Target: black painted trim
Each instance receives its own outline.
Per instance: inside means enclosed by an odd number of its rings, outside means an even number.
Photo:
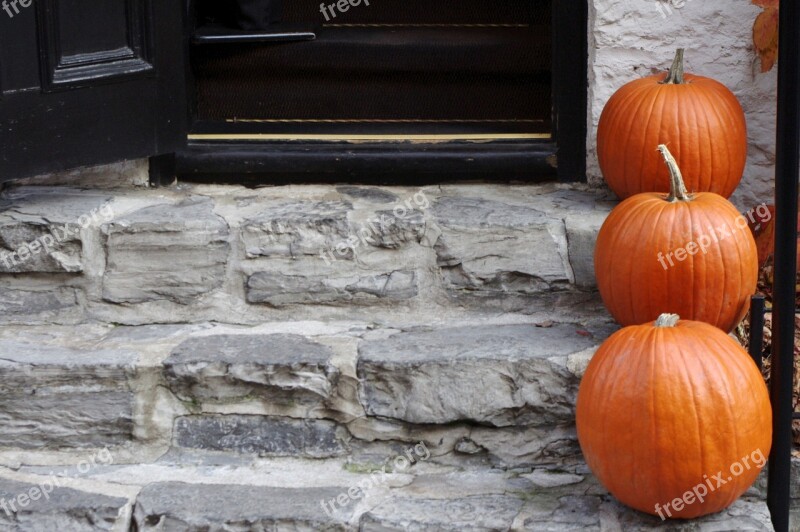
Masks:
[[[492,178],[510,181],[536,181],[551,180],[556,176],[554,143],[504,142],[478,143],[461,142],[425,144],[421,143],[306,143],[300,142],[274,143],[190,143],[188,149],[178,154],[177,171],[181,177],[199,181],[226,182],[235,176],[237,182],[252,184],[263,183],[268,176],[270,183],[283,182],[362,182],[391,184],[440,182],[446,180],[475,179],[483,180]]]

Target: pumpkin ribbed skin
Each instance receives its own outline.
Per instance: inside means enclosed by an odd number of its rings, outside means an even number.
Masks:
[[[620,203],[607,218],[598,235],[595,252],[595,270],[598,287],[605,305],[617,322],[624,326],[654,321],[661,313],[676,313],[687,319],[702,321],[729,332],[741,321],[749,307],[749,301],[757,286],[758,266],[756,244],[744,218],[729,201],[714,193],[699,193],[686,200],[669,201],[665,194],[647,193],[634,196]],[[687,249],[692,242],[698,245],[710,240],[705,253],[696,248],[680,262],[674,253],[679,249]]]
[[[597,150],[600,167],[609,187],[622,199],[644,192],[668,192],[670,184],[668,174],[653,146],[667,144],[687,177],[686,185],[689,192],[714,192],[726,198],[730,197],[742,179],[747,156],[747,135],[745,115],[735,95],[722,84],[710,78],[687,74],[682,84],[661,84],[668,75],[658,74],[628,83],[616,92],[605,106],[599,122],[597,138]]]
[[[603,485],[622,503],[647,513],[656,514],[655,504],[663,506],[706,481],[713,482],[703,503],[696,501],[679,510],[670,507],[673,518],[692,518],[719,511],[730,505],[753,483],[759,472],[758,462],[768,457],[771,445],[771,408],[765,383],[752,360],[738,344],[720,330],[701,322],[679,321],[675,327],[657,327],[652,324],[633,326],[618,331],[603,344],[592,359],[582,380],[577,400],[577,430],[580,444],[588,465]],[[739,475],[733,474],[730,467],[738,462],[745,469]],[[722,471],[724,483],[720,488],[712,477]],[[748,456],[749,470],[742,458]]]

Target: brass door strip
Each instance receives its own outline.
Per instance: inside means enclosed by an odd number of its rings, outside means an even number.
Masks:
[[[285,133],[281,134],[189,134],[187,139],[198,141],[447,141],[470,140],[479,141],[502,140],[534,140],[551,139],[552,135],[548,133],[515,133],[501,134],[495,133],[473,134],[400,134],[396,135],[384,134],[290,134]]]
[[[406,119],[243,119],[236,118],[224,120],[228,123],[279,123],[283,124],[287,123],[336,124],[346,124],[361,123],[380,124],[384,123],[397,124],[437,124],[464,123],[468,124],[475,123],[527,123],[544,124],[546,120],[538,119],[511,119],[507,120],[487,119]]]

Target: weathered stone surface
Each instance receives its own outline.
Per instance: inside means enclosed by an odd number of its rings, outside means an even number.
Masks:
[[[48,224],[30,223],[0,223],[0,273],[18,273],[33,272],[42,273],[81,272],[83,268],[82,263],[82,243],[79,237],[80,227],[76,224],[56,226]]]
[[[248,278],[246,288],[248,303],[263,303],[276,307],[295,304],[335,304],[362,303],[376,301],[396,301],[409,299],[415,297],[418,291],[415,271],[398,270],[374,275],[343,275],[325,274],[293,275],[276,272],[257,272]]]
[[[213,485],[191,484],[173,482],[150,485],[144,488],[137,499],[134,511],[134,522],[139,532],[162,530],[173,532],[208,530],[278,530],[315,531],[351,530],[345,524],[353,510],[347,508],[331,517],[324,512],[321,502],[336,498],[341,493],[346,493],[347,488],[308,488],[302,489],[263,487],[256,487],[245,485]]]
[[[133,374],[136,354],[130,351],[110,349],[91,351],[2,340],[0,348],[0,446],[32,449],[105,446],[123,443],[132,439],[133,394],[128,381]]]
[[[537,532],[559,532],[577,530],[620,530],[638,532],[650,531],[654,529],[675,532],[714,532],[722,530],[751,531],[773,531],[768,510],[764,501],[748,499],[740,499],[730,507],[718,513],[691,520],[662,521],[659,517],[637,512],[625,507],[611,497],[599,491],[591,494],[582,494],[576,489],[570,493],[559,496],[544,494],[536,499],[538,504],[531,510],[532,515],[526,518],[522,529]]]
[[[266,335],[220,335],[190,338],[179,345],[164,362],[164,375],[172,392],[185,401],[229,402],[238,400],[261,399],[284,405],[317,405],[329,398],[340,375],[331,362],[333,350],[299,335],[287,334]]]
[[[75,273],[83,271],[82,257],[83,245],[80,233],[82,227],[97,226],[114,216],[109,203],[112,197],[107,194],[64,187],[18,187],[0,201],[0,273]]]
[[[385,210],[377,211],[367,222],[356,228],[353,233],[363,238],[363,242],[375,247],[387,249],[398,249],[405,244],[413,242],[421,242],[426,230],[426,223],[424,215],[421,211],[406,209],[403,205],[399,205],[396,210]]]
[[[88,531],[121,530],[124,525],[122,515],[129,500],[122,498],[85,492],[55,484],[53,477],[48,477],[41,485],[37,485],[0,478],[0,529],[18,531]]]
[[[106,269],[103,281],[103,299],[117,303],[138,303],[157,300],[165,300],[186,305],[223,284],[230,247],[228,241],[228,227],[222,218],[213,213],[213,203],[206,198],[189,197],[177,205],[165,204],[146,207],[103,226],[106,236],[107,254]]]
[[[364,532],[379,531],[385,532],[392,531],[421,530],[458,531],[476,532],[481,531],[510,530],[515,519],[522,507],[523,501],[519,498],[497,495],[480,495],[454,499],[416,498],[394,498],[379,505],[362,516],[360,530]]]
[[[490,293],[516,293],[531,294],[548,290],[566,289],[574,278],[569,266],[566,233],[563,221],[537,209],[476,198],[460,197],[445,197],[435,201],[432,211],[442,234],[435,245],[438,264],[442,270],[446,288],[456,293],[467,291]]]
[[[78,292],[76,288],[65,286],[59,286],[34,290],[22,288],[13,288],[7,285],[0,287],[0,320],[12,323],[21,323],[40,322],[46,320],[56,320],[59,315],[70,311],[78,309]]]
[[[386,190],[380,188],[363,186],[339,186],[335,189],[341,194],[349,196],[353,198],[367,200],[371,202],[383,204],[387,203],[391,203],[399,201],[399,197],[395,194]]]
[[[184,416],[175,421],[175,444],[180,447],[206,450],[256,454],[264,456],[302,456],[316,458],[322,458],[340,455],[346,452],[346,447],[337,434],[337,424],[327,420],[292,419],[261,416],[222,415]]]
[[[610,211],[593,211],[570,214],[565,218],[570,263],[575,276],[575,285],[582,289],[594,289],[596,285],[594,266],[594,252],[598,233]]]
[[[565,366],[553,359],[585,350],[596,344],[595,340],[577,334],[580,327],[569,324],[555,324],[546,328],[524,325],[487,326],[444,329],[422,332],[399,333],[385,340],[363,341],[359,348],[358,373],[361,383],[361,400],[368,414],[415,423],[444,423],[467,420],[500,426],[523,425],[546,425],[573,420],[578,380]]]
[[[580,457],[580,449],[574,424],[562,424],[564,425],[533,427],[476,427],[470,433],[470,438],[478,446],[487,452],[491,463],[499,467],[528,467],[546,463],[560,463],[564,461],[574,461]]]
[[[348,213],[353,209],[349,202],[335,201],[314,202],[310,201],[276,202],[265,202],[262,213],[244,221],[241,227],[241,237],[247,257],[295,257],[303,255],[318,256],[323,250],[335,249],[336,245],[346,241],[349,235]]]

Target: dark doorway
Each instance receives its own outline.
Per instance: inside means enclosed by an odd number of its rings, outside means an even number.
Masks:
[[[551,19],[551,0],[467,0],[452,2],[370,0],[341,4],[347,11],[339,11],[335,2],[327,6],[316,0],[283,0],[283,17],[272,32],[299,31],[299,38],[292,42],[203,42],[192,49],[196,88],[196,123],[193,133],[230,132],[229,124],[237,123],[242,133],[293,133],[301,126],[304,134],[375,135],[443,134],[453,138],[481,134],[488,137],[547,138],[551,132]],[[199,3],[199,26],[233,24],[235,4],[210,1]],[[302,27],[315,34],[313,41],[302,38]]]
[[[193,109],[188,151],[179,157],[183,173],[219,181],[221,175],[246,174],[259,181],[267,173],[271,179],[351,179],[393,182],[400,176],[421,176],[422,180],[500,175],[510,179],[551,179],[558,174],[565,180],[584,179],[586,90],[586,6],[542,0],[465,0],[458,2],[419,0],[346,0],[322,4],[317,0],[282,0],[278,15],[266,26],[257,30],[236,28],[236,2],[197,0],[191,51]]]

